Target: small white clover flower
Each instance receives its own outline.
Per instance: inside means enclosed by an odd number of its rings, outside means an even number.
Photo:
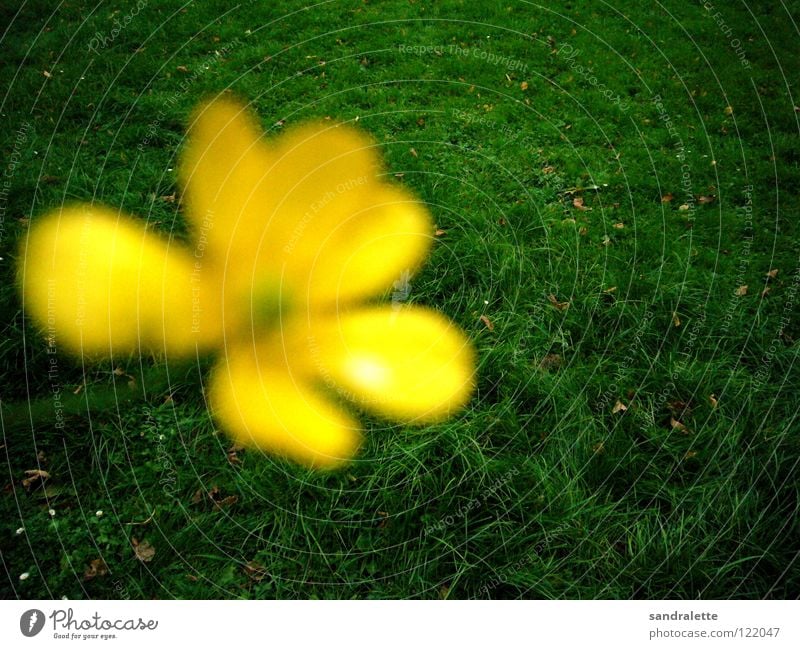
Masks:
[[[48,512],[51,517],[55,517],[56,513],[57,512],[53,509],[51,507],[48,511]]]
[[[96,513],[96,517],[98,517],[98,518],[102,517],[104,513],[103,510],[97,510]]]
[[[21,527],[16,530],[16,535],[20,535],[24,533],[25,529],[24,527]]]
[[[29,572],[25,572],[19,575],[19,580],[22,581],[26,580],[29,578],[30,574]]]

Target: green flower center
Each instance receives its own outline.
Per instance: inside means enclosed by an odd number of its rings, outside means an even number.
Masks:
[[[290,307],[289,295],[276,281],[263,281],[253,289],[251,301],[251,316],[253,327],[256,331],[273,330],[279,327],[282,318],[286,316]]]

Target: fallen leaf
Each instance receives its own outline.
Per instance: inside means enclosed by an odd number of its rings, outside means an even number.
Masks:
[[[230,506],[238,502],[238,496],[236,495],[223,496],[220,489],[217,485],[213,485],[211,490],[207,492],[207,496],[212,503],[215,510],[220,510]]]
[[[480,317],[480,321],[484,324],[489,331],[494,331],[494,325],[487,315],[481,315]]]
[[[214,510],[221,510],[231,506],[238,502],[238,495],[230,495],[228,496],[214,501]]]
[[[161,200],[167,203],[174,203],[176,199],[176,194],[174,191],[172,194],[168,195],[161,196]]]
[[[239,458],[238,453],[244,450],[245,447],[237,444],[233,444],[227,451],[227,457],[229,462],[233,464],[237,464],[241,463],[241,459]]]
[[[675,415],[679,417],[688,416],[690,415],[692,410],[690,405],[680,400],[674,400],[668,402],[668,406]]]
[[[700,195],[698,196],[697,197],[697,202],[701,204],[709,204],[715,201],[717,196],[713,195]]]
[[[543,167],[542,172],[544,174],[550,174],[554,172],[555,168],[552,166],[548,165],[548,166]]]
[[[520,85],[521,90],[524,91],[528,89],[528,82],[526,81],[522,81]]]
[[[670,425],[672,429],[676,430],[682,433],[687,433],[688,431],[687,427],[682,423],[673,417],[671,417],[670,421]]]
[[[588,207],[584,205],[584,198],[579,196],[574,198],[572,203],[574,207],[580,211],[589,211],[593,208]]]
[[[625,223],[620,222],[613,224],[613,226],[616,229],[622,229],[625,227],[624,224]]]
[[[51,478],[50,474],[46,471],[38,469],[24,471],[26,478],[23,479],[21,484],[24,488],[28,489],[37,482],[43,482]]]
[[[710,394],[708,398],[712,408],[717,408],[718,404],[718,401],[714,394]]]
[[[254,561],[249,561],[244,567],[244,571],[252,581],[259,582],[269,576],[267,569],[259,563]]]
[[[769,287],[765,287],[762,291],[761,293],[761,297],[764,298],[769,295],[769,294],[771,290]]]
[[[607,294],[613,293],[617,291],[617,287],[616,286],[612,286],[602,291]]]
[[[563,359],[559,354],[551,353],[547,353],[542,359],[539,364],[538,369],[545,371],[558,370],[563,365]]]
[[[693,450],[689,450],[685,453],[684,458],[686,459],[690,459],[696,456],[697,452]]]
[[[612,410],[612,414],[615,414],[619,412],[624,412],[628,410],[628,407],[619,400],[617,400]]]
[[[549,294],[547,297],[548,300],[553,307],[560,311],[563,311],[569,308],[571,302],[560,302],[553,294]]]
[[[418,154],[414,147],[410,149],[410,153],[413,157],[417,158],[418,156]]]
[[[51,78],[52,76],[50,72],[44,69],[43,74],[46,78]]]
[[[134,537],[131,541],[134,551],[134,553],[137,559],[145,563],[152,561],[155,554],[155,548],[146,540],[139,541]]]
[[[725,107],[724,111],[725,115],[730,116],[733,114],[733,107],[729,105],[730,106]]]
[[[187,67],[183,65],[180,65],[176,67],[176,70],[183,73],[188,73],[189,71]]]
[[[447,231],[443,229],[437,229],[435,232],[435,236],[440,237],[445,235]]]
[[[672,317],[673,326],[677,327],[676,328],[681,326],[681,321],[677,313],[678,312],[673,312]]]
[[[770,278],[771,279],[775,279],[779,273],[779,269],[775,268],[777,269],[771,269],[767,274],[766,272],[766,277]]]
[[[661,202],[663,203],[667,203],[671,202],[674,198],[673,194],[671,193],[665,193],[661,198]]]
[[[97,577],[105,576],[108,572],[108,568],[105,562],[102,558],[92,559],[89,564],[84,573],[84,579],[88,581]]]
[[[735,296],[743,296],[747,295],[748,291],[748,285],[742,285],[735,290],[734,293]]]
[[[683,204],[678,207],[679,211],[687,211],[690,209],[688,204]]]

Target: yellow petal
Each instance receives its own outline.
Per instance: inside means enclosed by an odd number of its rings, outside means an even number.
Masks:
[[[266,181],[270,169],[274,163],[265,145],[261,142],[262,132],[256,119],[240,103],[227,99],[220,99],[199,106],[190,125],[187,145],[181,157],[179,175],[184,188],[187,218],[193,231],[195,255],[221,263],[229,256],[236,257],[243,254],[245,259],[252,257],[269,223],[271,198]]]
[[[257,359],[254,350],[243,345],[233,348],[219,363],[210,380],[208,388],[209,402],[213,415],[223,429],[241,444],[261,448],[314,468],[331,468],[351,458],[360,444],[361,437],[358,424],[325,398],[318,396],[306,382],[293,376],[283,362],[281,353],[267,355],[261,348]]]
[[[380,166],[374,142],[358,130],[332,123],[313,123],[290,129],[267,146],[257,123],[238,103],[219,99],[202,107],[194,120],[181,166],[189,217],[193,225],[196,251],[220,267],[225,277],[226,313],[243,313],[250,307],[251,296],[280,291],[287,302],[330,305],[372,296],[387,290],[401,274],[415,271],[430,247],[431,222],[427,211],[409,192],[378,179]]]
[[[395,282],[414,274],[427,254],[432,241],[430,220],[426,208],[403,189],[386,185],[374,185],[362,199],[362,203],[349,213],[331,220],[328,229],[323,228],[299,239],[295,247],[284,255],[284,276],[288,289],[312,307],[347,303],[368,298],[386,292]]]
[[[318,317],[308,324],[304,341],[301,333],[287,343],[287,357],[299,366],[301,362],[330,388],[367,409],[401,421],[422,423],[446,418],[465,405],[469,399],[474,385],[474,354],[471,344],[457,326],[437,312],[419,307],[396,305],[362,309],[336,316]]]
[[[185,250],[146,231],[144,223],[118,214],[110,209],[86,205],[64,208],[37,221],[22,244],[18,273],[26,310],[43,330],[51,346],[62,347],[74,353],[97,355],[128,353],[142,346],[154,351],[164,350],[169,354],[188,354],[213,345],[221,336],[219,296],[202,270]]]

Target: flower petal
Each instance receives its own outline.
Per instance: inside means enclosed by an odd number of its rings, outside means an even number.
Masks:
[[[317,316],[313,322],[309,320],[305,341],[297,333],[287,345],[287,355],[298,367],[302,363],[308,373],[322,377],[326,385],[365,408],[401,421],[422,423],[446,418],[465,405],[469,399],[474,385],[474,354],[471,344],[457,326],[437,312],[420,307],[396,306],[365,308],[335,316]]]
[[[285,250],[283,276],[294,293],[299,293],[300,299],[314,307],[345,304],[377,295],[390,289],[393,282],[416,271],[427,254],[432,241],[430,220],[426,208],[402,188],[385,185],[374,185],[358,206],[353,206],[351,212],[334,218],[327,213],[328,224],[306,236],[302,236],[294,248]],[[332,204],[324,209],[329,212],[335,208]]]
[[[261,141],[263,134],[257,121],[240,103],[226,99],[218,99],[200,106],[190,125],[187,145],[181,157],[179,175],[183,185],[187,219],[192,229],[195,241],[196,254],[222,263],[228,255],[236,256],[242,253],[247,259],[257,247],[269,223],[269,205],[271,200],[265,178],[275,161]]]
[[[358,130],[332,123],[313,123],[287,130],[270,145],[265,145],[256,120],[236,102],[217,100],[204,106],[196,115],[181,166],[189,217],[193,226],[198,254],[225,268],[226,313],[247,310],[251,294],[280,291],[286,300],[317,306],[348,302],[384,292],[399,275],[416,269],[427,254],[431,241],[431,223],[427,210],[404,189],[379,180],[380,165],[374,142]]]
[[[51,346],[63,346],[74,353],[99,354],[128,353],[142,346],[172,354],[194,353],[197,345],[204,349],[215,344],[222,337],[217,290],[201,277],[189,253],[146,231],[146,223],[122,216],[110,209],[86,205],[64,208],[37,221],[22,244],[19,277],[26,309],[45,331]]]
[[[257,356],[253,349],[243,345],[233,348],[219,363],[210,380],[208,388],[209,401],[212,413],[223,429],[243,445],[260,447],[314,468],[331,468],[351,458],[360,444],[361,436],[358,424],[325,398],[317,395],[309,384],[302,380],[296,381],[283,361],[281,353],[268,353],[262,346]]]

